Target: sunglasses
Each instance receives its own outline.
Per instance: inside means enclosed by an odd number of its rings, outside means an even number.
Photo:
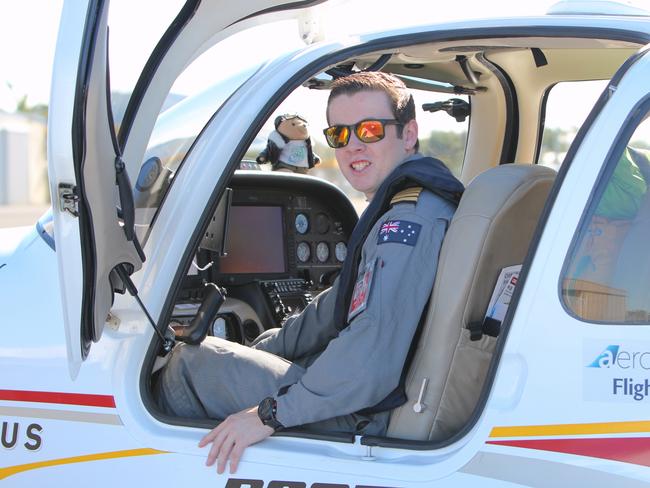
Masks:
[[[341,148],[348,145],[352,130],[361,142],[366,143],[373,143],[382,140],[385,136],[385,125],[396,125],[400,126],[404,124],[394,119],[365,119],[353,125],[334,125],[327,128],[323,131],[328,144],[331,148]]]

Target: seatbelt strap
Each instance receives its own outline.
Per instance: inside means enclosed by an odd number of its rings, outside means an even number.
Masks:
[[[424,308],[417,327],[412,339],[402,370],[398,386],[385,398],[377,404],[371,407],[366,408],[357,412],[362,415],[370,415],[394,409],[406,403],[408,400],[406,393],[406,379],[420,339],[429,308],[430,297]]]

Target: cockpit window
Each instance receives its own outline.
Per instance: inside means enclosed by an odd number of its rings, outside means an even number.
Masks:
[[[126,0],[112,0],[110,4],[108,21],[109,29],[109,58],[112,111],[115,125],[118,129],[123,119],[129,98],[146,63],[152,51],[185,2],[185,0],[172,0],[156,3],[156,15],[150,15],[151,4],[147,2],[133,2]],[[137,36],[138,42],[133,42],[133,35]],[[144,17],[147,21],[143,22]]]
[[[650,324],[650,289],[647,285],[650,274],[650,258],[646,248],[650,235],[650,119],[646,118],[637,128],[624,147],[612,156],[598,186],[587,215],[582,224],[573,253],[566,267],[562,283],[562,295],[567,306],[576,315],[584,320],[617,324]]]
[[[269,137],[275,129],[274,124],[276,117],[286,114],[297,114],[307,121],[314,154],[320,158],[321,162],[309,171],[310,175],[322,178],[336,185],[349,197],[359,214],[365,209],[367,203],[363,194],[353,189],[345,179],[338,168],[333,149],[328,146],[322,131],[328,126],[325,113],[329,91],[299,87],[279,106],[260,131],[245,155],[246,160],[255,161],[266,145]],[[425,155],[435,157],[443,161],[458,178],[461,174],[466,145],[469,116],[459,122],[444,110],[452,103],[465,103],[469,110],[468,96],[457,96],[451,99],[450,95],[421,90],[409,89],[414,96],[419,132],[420,152]],[[262,170],[271,170],[270,165],[262,165]],[[428,110],[422,110],[425,105]]]
[[[194,141],[212,116],[230,95],[260,67],[253,66],[238,73],[207,90],[200,95],[181,101],[160,115],[157,121],[135,185],[136,232],[142,243],[147,239],[149,228],[164,196],[172,183],[174,177]]]
[[[539,164],[558,170],[562,163],[570,145],[577,134],[578,128],[582,125],[607,83],[607,80],[588,80],[590,81],[563,82],[555,84],[546,94],[545,112],[543,116],[544,123],[540,153],[538,159]]]
[[[194,142],[202,130],[222,104],[269,59],[280,53],[297,47],[302,41],[294,34],[295,26],[288,28],[285,20],[258,26],[239,32],[219,42],[198,57],[179,75],[171,89],[162,112],[157,120],[135,184],[134,192],[136,212],[136,232],[140,242],[145,243],[150,227],[161,203]],[[253,37],[267,38],[272,35],[278,38],[265,47],[245,41]],[[286,32],[276,36],[274,32]]]

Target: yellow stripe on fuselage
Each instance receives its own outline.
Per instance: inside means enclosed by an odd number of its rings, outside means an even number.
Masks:
[[[603,434],[633,433],[650,432],[650,421],[628,421],[626,422],[616,422],[598,423],[543,425],[495,427],[490,434],[490,438],[515,437],[552,436]]]
[[[137,449],[109,452],[58,459],[0,468],[0,480],[19,473],[31,470],[54,466],[76,463],[136,456],[150,455],[167,453],[167,451],[162,451],[146,448],[141,449]]]

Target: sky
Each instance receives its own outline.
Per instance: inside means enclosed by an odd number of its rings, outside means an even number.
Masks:
[[[13,112],[17,102],[26,95],[28,104],[48,103],[50,84],[58,26],[63,0],[2,0],[0,4],[0,101],[0,109]],[[555,0],[531,0],[526,2],[521,0],[464,0],[460,9],[456,2],[424,0],[400,0],[399,5],[403,7],[396,11],[394,0],[353,0],[339,2],[335,7],[336,29],[341,32],[367,26],[379,28],[411,22],[415,12],[419,21],[433,22],[452,19],[487,17],[498,15],[506,16],[544,13]],[[131,35],[115,40],[111,46],[112,84],[114,89],[127,89],[134,81],[136,75],[133,68],[143,64],[147,53],[152,47],[164,28],[173,17],[180,0],[112,0],[110,24],[125,28]],[[273,50],[276,44],[283,40],[276,33],[264,37],[264,42],[259,42],[259,37],[243,40],[257,45],[260,57]],[[112,60],[128,59],[124,68]],[[294,32],[283,34],[294,36]]]
[[[49,84],[51,77],[51,69],[61,7],[60,0],[24,0],[22,1],[1,1],[0,6],[0,74],[0,109],[11,111],[22,96],[27,95],[29,102],[38,103],[46,102],[49,97]]]
[[[27,105],[48,104],[54,54],[63,0],[0,0],[0,109],[11,113],[22,98],[27,97]],[[456,2],[429,0],[330,0],[318,8],[320,18],[329,19],[326,29],[331,38],[353,32],[409,25],[416,19],[420,24],[500,16],[544,15],[558,0],[464,0],[461,5]],[[130,92],[152,49],[185,0],[111,0],[109,14],[111,88],[115,91]],[[199,58],[187,72],[179,77],[171,92],[186,95],[208,87],[215,81],[215,70],[225,74],[250,66],[253,58],[262,61],[289,48],[293,49],[304,46],[293,23],[286,30],[261,26],[221,43],[222,48]],[[602,84],[594,83],[594,87],[561,85],[555,88],[555,99],[551,96],[547,107],[546,126],[570,129],[580,126],[602,89]],[[459,131],[464,129],[450,118],[436,116],[420,118],[422,135],[434,129]],[[324,124],[322,109],[326,100],[321,96],[313,95],[313,107],[303,110],[313,125]],[[650,4],[650,0],[617,0],[636,4]]]

